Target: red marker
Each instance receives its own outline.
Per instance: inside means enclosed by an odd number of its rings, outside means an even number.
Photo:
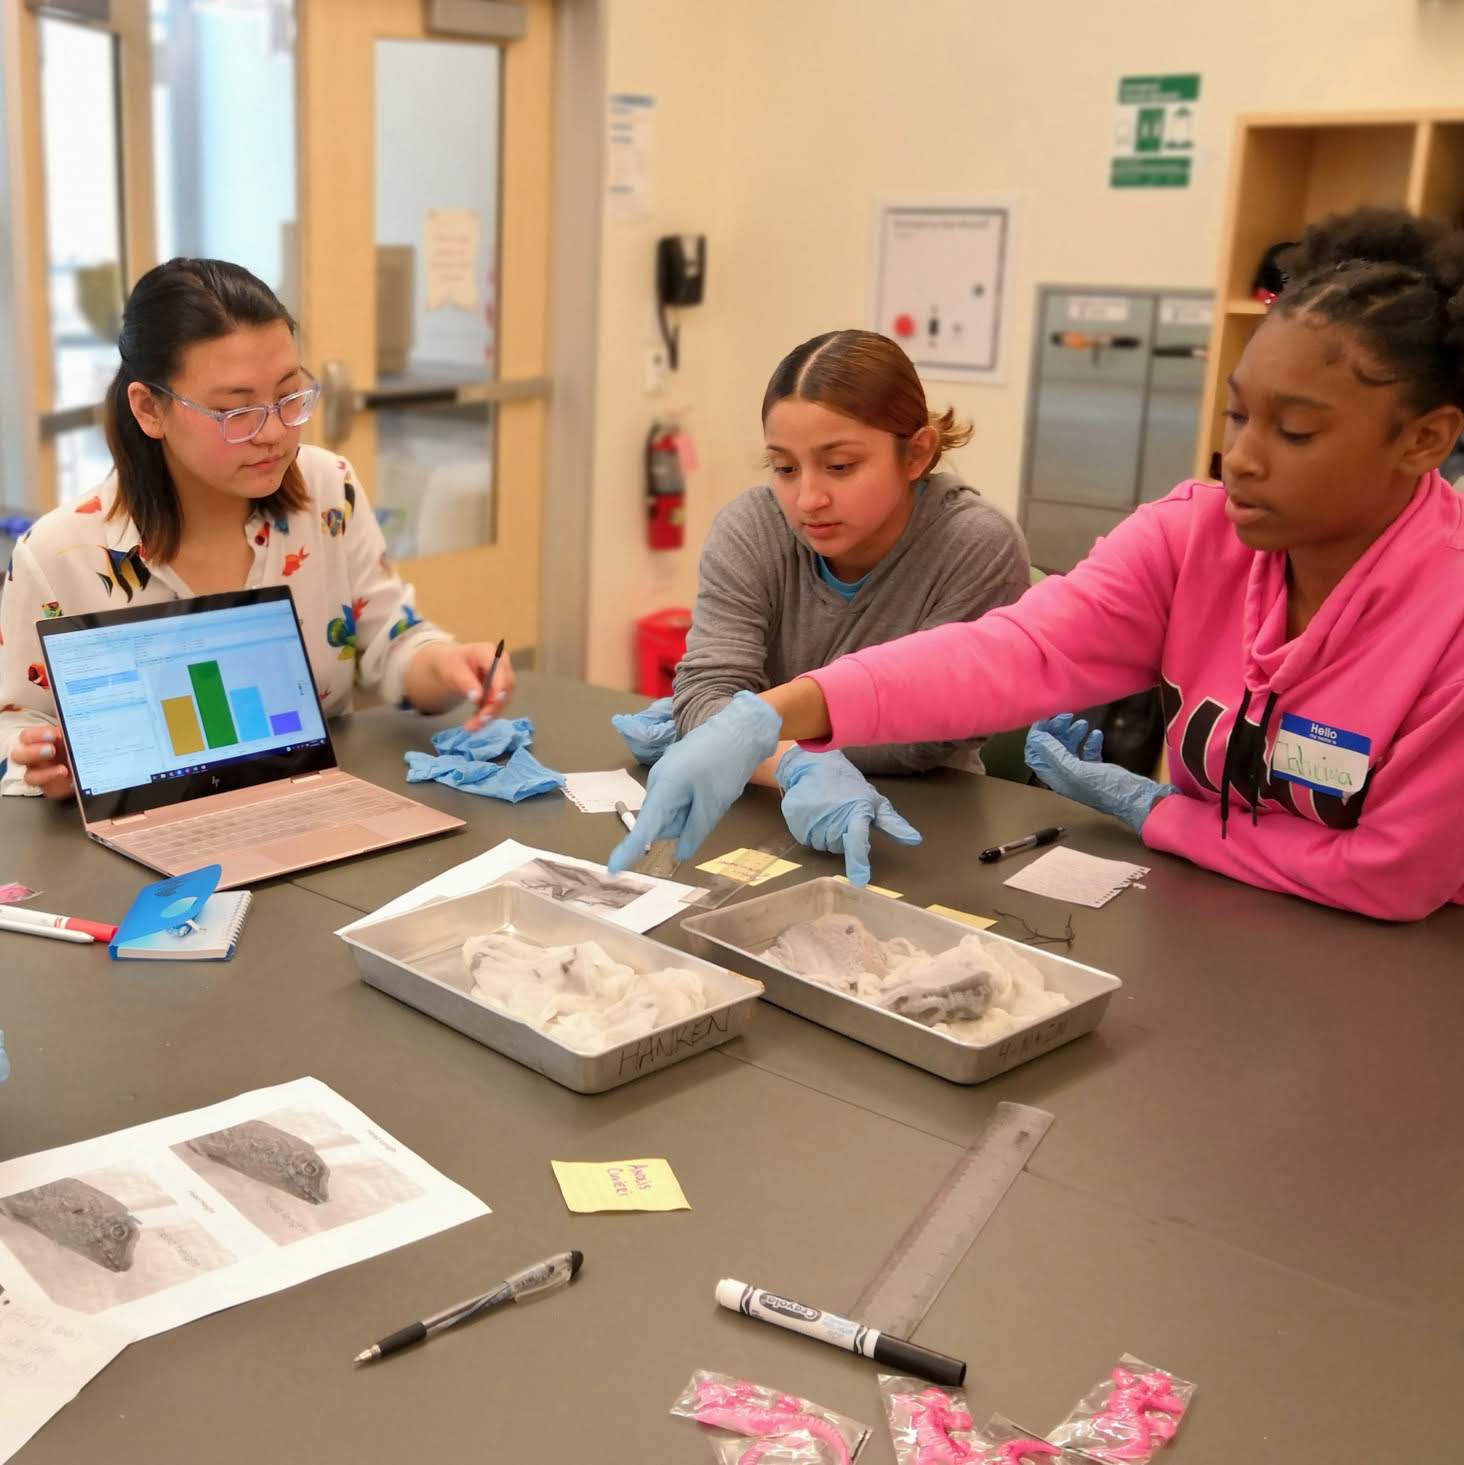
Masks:
[[[18,926],[27,926],[45,930],[61,930],[82,933],[99,942],[110,943],[119,929],[116,925],[91,921],[82,918],[51,914],[23,907],[0,905],[0,916],[12,930]]]

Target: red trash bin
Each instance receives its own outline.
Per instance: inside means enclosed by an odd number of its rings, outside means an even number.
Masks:
[[[669,608],[648,614],[638,619],[635,625],[637,691],[654,699],[672,695],[675,669],[686,652],[687,635],[692,623],[691,612],[684,608]]]

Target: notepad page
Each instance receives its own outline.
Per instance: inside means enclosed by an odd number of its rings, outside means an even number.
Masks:
[[[1097,857],[1061,846],[1047,852],[1007,879],[1004,884],[1009,887],[1092,908],[1102,907],[1117,894],[1149,873],[1149,867]]]

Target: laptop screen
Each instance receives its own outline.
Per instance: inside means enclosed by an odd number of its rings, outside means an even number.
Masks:
[[[334,759],[288,588],[274,588],[45,621],[38,625],[79,794],[87,819],[108,818],[334,765]]]

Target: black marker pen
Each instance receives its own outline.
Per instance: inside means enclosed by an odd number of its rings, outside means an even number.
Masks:
[[[991,863],[1010,855],[1054,843],[1066,833],[1065,827],[1046,827],[1020,839],[982,850],[979,855],[979,860],[983,863]]]
[[[728,1309],[800,1333],[872,1359],[900,1373],[911,1374],[949,1387],[963,1384],[967,1370],[966,1363],[836,1315],[830,1314],[731,1279],[720,1280],[715,1293],[717,1302]]]

